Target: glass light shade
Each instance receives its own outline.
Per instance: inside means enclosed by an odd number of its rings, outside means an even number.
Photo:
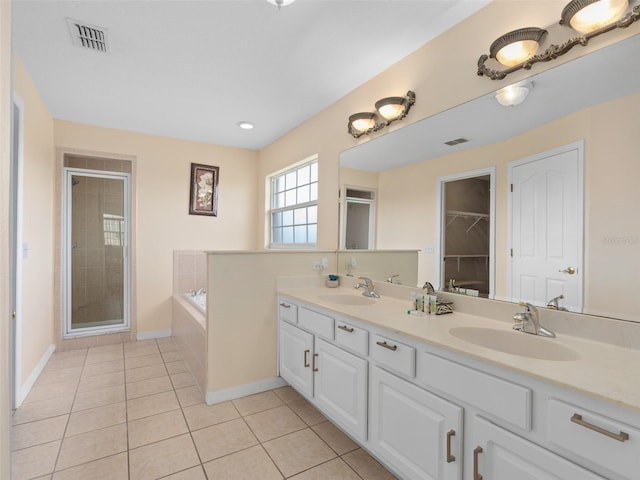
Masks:
[[[404,114],[405,110],[405,99],[400,97],[390,97],[390,98],[379,100],[381,101],[376,102],[375,106],[378,112],[381,116],[387,120],[392,120],[396,119]]]
[[[366,112],[351,115],[349,118],[349,124],[354,131],[361,132],[365,132],[369,130],[374,128],[376,124],[376,119],[374,113]]]
[[[533,56],[537,51],[539,47],[539,43],[534,40],[525,40],[508,44],[497,52],[496,58],[501,64],[509,67],[512,66],[518,65]]]
[[[529,89],[527,86],[519,85],[510,85],[500,90],[499,90],[496,96],[497,101],[503,106],[508,107],[518,105],[525,100],[529,93]]]
[[[567,10],[570,12],[579,8],[568,20],[572,28],[581,33],[589,33],[606,26],[620,18],[628,7],[628,0],[606,0],[586,1],[582,0],[582,2],[578,2],[574,1],[567,5],[563,13],[563,19]],[[578,7],[587,4],[581,8]]]
[[[501,36],[492,43],[490,47],[490,56],[497,59],[503,65],[509,67],[515,66],[520,64],[532,57],[538,50],[542,38],[547,34],[546,30],[535,27],[526,27],[509,32]]]

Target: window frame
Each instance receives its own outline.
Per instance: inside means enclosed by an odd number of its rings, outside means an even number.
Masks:
[[[266,242],[269,249],[316,249],[318,242],[318,230],[317,226],[318,222],[317,210],[318,206],[318,192],[319,176],[317,172],[314,181],[311,172],[311,168],[308,183],[300,184],[297,176],[298,172],[308,166],[316,165],[316,172],[319,167],[317,155],[314,155],[267,176],[266,181],[267,193],[266,197],[267,207],[267,215]],[[274,214],[291,211],[293,216],[295,216],[295,210],[302,209],[306,210],[305,214],[308,214],[308,208],[316,206],[316,215],[315,222],[309,222],[308,215],[304,223],[296,223],[295,218],[290,225],[294,230],[294,234],[293,242],[274,242],[274,229],[273,218]],[[310,199],[300,203],[294,203],[287,205],[280,207],[276,207],[276,194],[285,194],[293,191],[297,192],[300,187],[309,186],[309,198],[311,198],[312,185],[316,184],[316,192],[315,199]],[[315,225],[315,242],[295,242],[295,226],[306,226],[306,236],[308,241],[309,229],[309,225]],[[292,173],[296,173],[295,185],[291,187],[285,183],[284,188],[280,190],[276,191],[276,181],[280,178],[284,179]],[[281,224],[279,228],[284,227]]]

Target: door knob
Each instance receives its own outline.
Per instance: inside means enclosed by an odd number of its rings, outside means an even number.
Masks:
[[[563,270],[559,270],[559,272],[564,273],[568,273],[566,274],[572,275],[576,273],[576,269],[574,267],[570,266]]]

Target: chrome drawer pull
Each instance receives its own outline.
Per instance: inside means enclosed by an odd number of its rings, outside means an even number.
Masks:
[[[351,333],[355,330],[354,329],[345,325],[339,325],[338,328],[349,333]]]
[[[318,353],[314,353],[312,359],[312,371],[317,373],[318,369],[316,365],[316,360],[319,354]]]
[[[396,351],[398,347],[396,346],[398,345],[393,345],[389,344],[385,341],[383,342],[377,341],[376,344],[384,348],[394,351]]]
[[[571,418],[572,422],[594,431],[601,434],[616,440],[622,442],[629,440],[629,435],[626,433],[621,431],[617,434],[609,431],[590,423],[583,420],[581,415],[576,413]]]
[[[455,461],[455,456],[451,454],[451,438],[456,435],[454,430],[451,430],[447,432],[446,437],[446,459],[447,463],[451,463]]]
[[[483,476],[479,473],[479,465],[478,467],[479,454],[483,452],[483,448],[479,446],[473,450],[473,480],[483,480]]]
[[[284,303],[280,303],[280,306],[288,309],[291,308],[291,305],[287,304],[283,302]]]

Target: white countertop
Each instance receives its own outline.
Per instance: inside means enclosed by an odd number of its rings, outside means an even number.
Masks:
[[[352,288],[315,287],[281,288],[279,294],[367,323],[482,361],[542,380],[640,412],[640,351],[557,333],[557,338],[544,338],[544,342],[557,342],[576,351],[579,355],[579,359],[566,361],[542,360],[505,353],[476,345],[453,336],[449,331],[455,327],[479,327],[511,331],[516,335],[526,335],[512,330],[510,323],[458,312],[438,316],[432,315],[418,316],[406,314],[411,302],[387,296],[377,299],[373,305],[345,305],[332,302],[322,296],[329,294],[339,294],[361,296],[361,291],[356,291]]]

